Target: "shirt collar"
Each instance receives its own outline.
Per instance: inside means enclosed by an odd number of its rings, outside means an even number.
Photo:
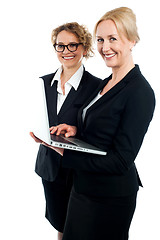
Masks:
[[[84,66],[82,64],[77,71],[75,73],[67,82],[69,84],[76,90],[77,90],[81,80],[84,70]],[[62,65],[57,71],[51,82],[51,87],[53,84],[55,80],[56,82],[56,79],[59,83],[60,81],[61,74],[62,72]]]
[[[62,65],[57,71],[54,76],[51,82],[51,87],[55,81],[58,81],[59,83],[62,71]]]

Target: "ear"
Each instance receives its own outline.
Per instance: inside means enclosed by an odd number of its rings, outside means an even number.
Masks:
[[[132,52],[133,47],[136,45],[136,41],[134,40],[135,41],[130,41],[130,49]]]
[[[85,49],[84,49],[83,56],[84,58],[87,54],[87,50]]]

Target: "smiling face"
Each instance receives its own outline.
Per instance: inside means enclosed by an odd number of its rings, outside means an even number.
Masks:
[[[62,65],[64,69],[67,68],[67,69],[71,68],[73,69],[77,69],[80,67],[82,63],[83,57],[86,53],[85,49],[84,49],[83,45],[79,45],[76,51],[72,52],[71,52],[65,47],[64,51],[62,52],[56,52],[57,54],[57,56]],[[56,40],[56,44],[66,45],[71,44],[79,43],[79,41],[77,37],[73,33],[62,30],[58,35]]]
[[[100,22],[97,28],[96,36],[97,42],[97,47],[98,51],[104,60],[107,66],[112,68],[112,70],[122,68],[127,64],[132,63],[133,61],[131,51],[136,42],[132,42],[127,39],[124,34],[119,35],[116,26],[112,20],[102,20],[104,21]]]

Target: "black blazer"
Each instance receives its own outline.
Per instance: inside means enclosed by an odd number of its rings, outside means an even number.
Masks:
[[[65,101],[62,106],[58,115],[57,114],[57,87],[55,81],[51,88],[51,82],[55,74],[55,73],[47,75],[42,77],[44,81],[46,94],[47,103],[49,120],[50,126],[55,126],[62,123],[66,123],[70,125],[74,125],[77,126],[77,116],[79,108],[82,106],[99,85],[101,81],[101,79],[95,77],[88,72],[84,70],[84,72],[79,86],[76,92],[73,87],[72,87]],[[60,162],[61,157],[58,153],[47,147],[40,145],[37,157],[35,170],[37,174],[47,181],[54,181],[58,173],[61,161]]]
[[[82,120],[82,111],[88,104],[106,84],[111,78],[111,76],[105,80],[88,101],[80,110],[78,116],[78,133],[81,138],[94,145],[108,152],[107,155],[103,156],[92,154],[73,151],[69,150],[65,150],[62,162],[63,167],[73,168],[75,170],[74,179],[74,185],[75,189],[78,193],[87,194],[93,196],[125,196],[136,192],[141,184],[134,162],[142,143],[143,139],[153,115],[155,104],[155,100],[154,93],[149,84],[141,73],[137,64],[120,82],[104,95],[93,105],[88,109],[84,123]]]

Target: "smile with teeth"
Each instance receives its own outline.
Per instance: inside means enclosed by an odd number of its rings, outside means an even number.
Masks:
[[[66,56],[61,57],[66,60],[70,60],[74,58],[74,56],[67,56],[69,57]]]
[[[110,58],[114,57],[116,54],[117,53],[114,53],[110,54],[104,54],[104,55],[107,59]]]

